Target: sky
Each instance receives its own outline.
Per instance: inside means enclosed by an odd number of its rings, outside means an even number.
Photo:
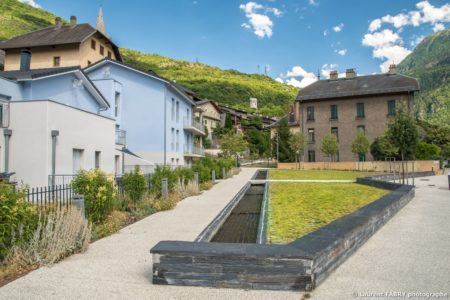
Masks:
[[[248,73],[264,73],[279,81],[302,88],[320,78],[326,78],[332,69],[344,74],[346,69],[353,68],[359,74],[385,73],[391,63],[400,63],[424,37],[450,27],[450,5],[449,1],[433,0],[258,0],[251,1],[235,0],[132,0],[125,1],[113,0],[83,0],[71,1],[49,0],[19,0],[34,6],[38,6],[66,19],[75,14],[80,22],[95,25],[98,8],[102,6],[107,33],[118,46],[189,61],[197,61],[225,69],[233,69]]]

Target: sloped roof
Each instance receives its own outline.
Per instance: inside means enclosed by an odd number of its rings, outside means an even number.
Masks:
[[[352,78],[340,78],[336,80],[320,80],[307,86],[299,91],[296,100],[300,101],[325,99],[334,98],[353,97],[357,96],[394,93],[403,92],[413,92],[419,90],[419,85],[416,79],[414,78],[398,74],[379,74],[375,75],[359,76]]]
[[[79,67],[75,66],[71,67],[51,68],[39,69],[35,69],[24,71],[16,70],[18,71],[0,71],[0,77],[2,77],[13,80],[23,80],[34,79],[47,76],[54,75],[80,69]]]
[[[82,42],[91,36],[97,33],[99,34],[112,45],[113,50],[118,61],[123,61],[117,46],[107,37],[89,24],[85,23],[83,24],[78,24],[72,27],[71,25],[62,25],[59,29],[53,26],[38,30],[0,42],[0,49],[6,50],[6,49],[29,48],[33,47],[72,44],[77,44]]]

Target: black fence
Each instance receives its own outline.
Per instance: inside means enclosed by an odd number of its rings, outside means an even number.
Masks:
[[[69,183],[64,185],[56,185],[37,188],[32,188],[27,190],[25,195],[27,201],[39,207],[63,206],[67,206],[71,205],[74,196],[74,192],[72,187]]]

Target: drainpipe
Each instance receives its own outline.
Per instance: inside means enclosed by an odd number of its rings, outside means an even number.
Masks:
[[[126,147],[124,145],[122,148],[122,175],[125,174],[125,151]]]
[[[9,142],[12,134],[12,130],[10,129],[4,129],[5,145],[5,173],[8,173],[9,171]]]
[[[56,166],[56,148],[57,138],[59,135],[59,131],[57,130],[53,130],[51,131],[52,143],[52,166],[51,175],[52,173],[51,185],[54,186],[55,184]]]

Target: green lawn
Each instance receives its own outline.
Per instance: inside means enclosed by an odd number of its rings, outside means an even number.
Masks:
[[[372,176],[376,174],[373,172],[347,171],[323,170],[270,170],[270,179],[282,180],[295,179],[303,180],[307,179],[328,180],[334,179],[345,180],[353,180],[359,177]]]
[[[388,193],[389,191],[355,183],[312,183],[290,182],[270,182],[270,196],[269,213],[268,242],[274,244],[284,244],[290,242],[327,224],[345,215],[349,214]]]

